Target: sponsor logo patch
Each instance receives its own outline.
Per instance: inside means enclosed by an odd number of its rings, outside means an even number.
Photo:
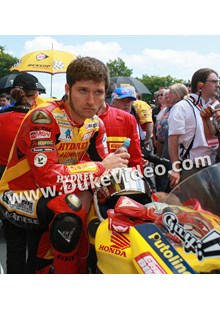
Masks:
[[[145,275],[146,274],[166,274],[165,270],[162,267],[158,262],[151,254],[150,252],[144,252],[146,253],[142,253],[136,257],[135,256],[135,260]]]
[[[55,148],[34,148],[30,150],[32,151],[30,152],[39,152],[37,153],[42,152],[51,152],[55,150]]]
[[[32,140],[36,139],[49,138],[51,137],[51,132],[43,130],[40,130],[36,131],[31,131],[30,134],[30,139]]]
[[[32,142],[31,140],[31,145],[32,147],[43,146],[50,146],[54,144],[55,143],[51,140],[33,140]]]
[[[34,159],[34,165],[37,167],[43,167],[47,162],[47,157],[44,153],[40,153],[36,155]]]

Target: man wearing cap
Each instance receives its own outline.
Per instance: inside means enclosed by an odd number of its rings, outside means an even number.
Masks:
[[[122,145],[126,138],[130,138],[131,140],[130,146],[128,150],[130,157],[128,167],[138,167],[142,170],[143,169],[142,160],[139,137],[137,129],[137,124],[136,120],[134,116],[130,114],[131,105],[133,100],[135,99],[128,88],[116,88],[113,92],[111,102],[112,106],[109,106],[107,102],[103,102],[103,106],[101,108],[98,112],[98,116],[101,118],[104,123],[106,130],[108,149],[110,153],[114,153],[118,147]]]
[[[127,87],[119,87],[121,88],[117,88],[113,91],[111,101],[111,106],[125,111],[126,112],[130,113],[131,111],[132,106],[132,102],[136,100],[136,97],[132,94],[131,90]]]
[[[36,100],[38,96],[38,79],[34,76],[30,74],[26,73],[22,73],[17,75],[13,83],[13,88],[11,91],[11,97],[15,100],[14,104],[6,109],[1,111],[0,114],[1,129],[0,134],[0,145],[4,145],[4,148],[1,148],[0,157],[0,165],[6,166],[10,150],[16,134],[21,123],[25,115],[30,109],[34,105],[36,104]]]
[[[38,89],[39,91],[38,80],[36,77],[31,74],[24,72],[22,72],[16,76],[13,82],[13,88],[19,89],[21,90],[22,89],[25,93],[25,97],[29,98],[30,103],[27,103],[28,106],[32,105],[31,101],[34,102],[37,98],[39,94]],[[17,93],[17,96],[13,90],[15,97],[17,98],[14,98],[11,96],[13,100],[14,101],[10,104],[9,104],[2,109],[1,108],[0,113],[8,112],[9,111],[13,111],[12,107],[20,105],[22,96],[24,96],[24,94],[23,93],[19,95]],[[26,102],[28,102],[27,98],[26,100],[25,98]]]

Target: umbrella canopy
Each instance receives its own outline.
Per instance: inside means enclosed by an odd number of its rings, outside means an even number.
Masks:
[[[58,50],[54,50],[52,49],[50,50],[44,50],[32,52],[25,55],[21,58],[19,59],[17,63],[10,68],[10,71],[18,71],[39,72],[48,73],[53,75],[56,74],[61,73],[65,73],[68,66],[70,62],[76,58],[76,56],[68,52]]]
[[[42,50],[29,53],[20,58],[17,63],[10,68],[10,71],[29,72],[38,72],[51,74],[51,90],[50,95],[52,98],[52,77],[54,74],[65,73],[68,66],[70,62],[74,60],[77,56],[68,52],[57,50],[52,49],[50,50]]]
[[[141,94],[151,94],[151,93],[147,87],[140,81],[137,79],[132,77],[120,76],[114,76],[116,77],[111,77],[111,80],[116,83],[117,87],[130,86],[134,86],[136,91]]]
[[[0,93],[7,92],[5,93],[10,93],[10,91],[13,87],[13,83],[15,78],[20,73],[17,73],[13,74],[7,75],[1,78],[0,79]],[[44,86],[38,81],[38,89],[39,93],[46,93],[46,90]]]

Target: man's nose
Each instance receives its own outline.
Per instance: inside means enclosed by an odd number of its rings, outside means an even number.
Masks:
[[[87,98],[87,103],[91,105],[94,104],[94,94],[91,92],[89,92]]]

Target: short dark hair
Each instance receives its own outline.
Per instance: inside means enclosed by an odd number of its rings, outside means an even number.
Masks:
[[[191,81],[191,89],[192,93],[197,93],[198,89],[197,88],[197,83],[200,82],[205,83],[208,77],[211,73],[215,73],[217,76],[218,78],[218,73],[214,70],[210,68],[202,68],[198,70],[193,74]]]
[[[92,80],[97,82],[104,81],[105,83],[105,89],[107,92],[108,86],[109,88],[110,79],[108,67],[102,62],[99,60],[95,58],[89,57],[83,57],[79,56],[68,65],[66,73],[66,81],[70,88],[78,81],[85,80]]]
[[[0,98],[5,98],[10,101],[12,100],[11,96],[7,93],[2,93],[1,95],[0,93]]]

